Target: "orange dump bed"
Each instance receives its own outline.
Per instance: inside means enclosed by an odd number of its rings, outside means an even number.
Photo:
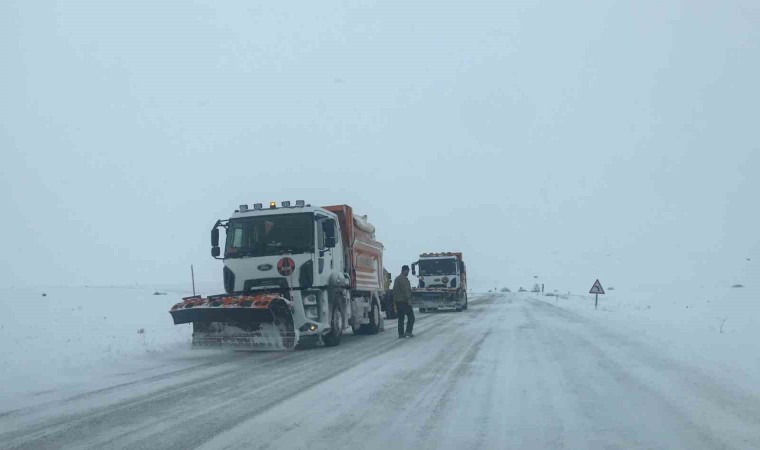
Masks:
[[[383,250],[382,244],[375,239],[374,227],[366,221],[366,216],[355,216],[351,207],[347,205],[324,206],[325,209],[334,213],[338,216],[342,232],[342,239],[345,249],[345,259],[351,281],[351,289],[361,291],[377,291],[382,290],[383,282],[382,258]]]

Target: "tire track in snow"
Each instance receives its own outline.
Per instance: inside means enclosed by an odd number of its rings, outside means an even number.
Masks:
[[[207,374],[210,365],[214,366],[215,361],[179,371],[183,375],[192,374],[194,378],[162,389],[102,407],[95,407],[83,413],[62,415],[37,420],[36,415],[46,413],[45,405],[4,415],[4,421],[14,418],[18,425],[0,435],[0,443],[9,447],[51,448],[74,444],[94,447],[119,446],[131,441],[138,448],[180,433],[183,424],[190,426],[192,431],[173,441],[164,441],[165,446],[179,448],[196,445],[248,418],[253,414],[259,414],[280,401],[331,378],[362,360],[391,350],[396,347],[395,341],[389,342],[376,336],[359,336],[353,339],[348,334],[346,344],[335,348],[298,351],[278,356],[262,365],[256,356],[241,360],[231,354],[229,362],[233,367]],[[95,399],[106,394],[133,389],[137,386],[154,384],[158,381],[171,380],[171,374],[165,374],[85,394],[55,403],[47,407],[64,409],[85,400]],[[420,318],[418,331],[455,318],[453,314],[431,314]],[[248,400],[257,407],[239,406],[242,400]],[[202,419],[216,412],[221,418]],[[242,381],[248,381],[257,386],[252,386]],[[312,372],[320,374],[314,378]]]
[[[563,319],[570,319],[601,338],[585,341],[599,352],[606,352],[613,355],[626,355],[625,361],[621,362],[617,356],[618,364],[634,364],[639,367],[647,369],[653,375],[666,380],[680,380],[679,387],[690,389],[690,397],[701,399],[710,404],[702,406],[716,408],[737,420],[746,424],[749,429],[760,430],[760,398],[750,393],[739,391],[729,383],[720,381],[706,374],[698,368],[677,361],[668,357],[654,347],[620,333],[615,333],[599,324],[556,306],[539,300],[536,305],[547,313]],[[760,448],[760,439],[750,442]]]
[[[618,448],[667,448],[700,449],[732,448],[714,433],[710,433],[708,424],[697,424],[682,403],[672,401],[667,394],[645,380],[639,378],[633,362],[643,358],[640,353],[618,348],[602,348],[598,343],[598,339],[590,339],[583,333],[596,333],[596,327],[591,323],[583,324],[593,328],[578,328],[585,321],[579,317],[570,317],[572,326],[567,326],[565,314],[551,314],[556,307],[549,305],[549,309],[540,302],[529,302],[541,315],[541,321],[554,320],[551,324],[546,324],[537,335],[543,348],[550,349],[561,368],[563,377],[574,387],[571,391],[576,398],[579,409],[589,429],[585,437],[588,447],[595,448],[612,446]],[[531,321],[540,322],[530,310]],[[607,339],[617,337],[606,335]]]
[[[212,361],[177,370],[118,384],[56,400],[25,408],[21,408],[0,413],[0,421],[24,417],[59,408],[67,408],[71,405],[92,398],[128,390],[144,385],[155,384],[162,381],[175,379],[187,375],[194,375],[200,372],[204,372],[209,369],[216,369],[216,371],[222,372],[230,370],[225,364],[239,362],[240,355],[233,356],[228,353],[224,355],[215,356]],[[276,354],[271,352],[272,358],[265,359],[260,366],[266,365],[272,362],[276,363],[291,356],[285,353]]]
[[[279,404],[268,415],[252,417],[224,435],[206,444],[203,448],[336,448],[386,448],[398,445],[398,440],[389,436],[387,431],[411,423],[417,424],[419,413],[413,404],[445,370],[450,369],[452,360],[462,355],[456,343],[457,336],[471,317],[479,314],[492,303],[492,299],[483,304],[473,305],[469,313],[435,313],[431,315],[445,319],[432,328],[420,331],[417,338],[400,341],[394,338],[395,349],[377,358],[368,359],[362,364],[341,375],[341,379],[304,392],[297,399]],[[298,429],[298,441],[305,444],[294,443],[291,431]],[[324,394],[332,389],[341,394],[340,398]],[[469,339],[459,345],[469,345]],[[419,406],[427,411],[428,405]],[[309,413],[301,413],[305,407]],[[409,401],[399,401],[406,397]],[[338,441],[333,436],[341,436]],[[435,351],[427,352],[431,347]]]
[[[465,372],[478,353],[483,342],[490,336],[493,325],[500,319],[494,315],[494,308],[472,308],[472,313],[461,316],[458,321],[447,323],[446,327],[438,330],[434,339],[446,340],[443,350],[434,355],[432,365],[424,366],[404,373],[399,377],[404,381],[391,389],[401,397],[408,397],[413,399],[406,412],[395,421],[396,425],[390,424],[391,428],[400,423],[415,421],[416,412],[425,411],[430,414],[416,433],[414,448],[437,448],[433,434],[449,405],[449,397],[463,380]],[[425,376],[432,373],[438,375],[431,381]],[[487,304],[491,307],[496,296],[491,296]]]

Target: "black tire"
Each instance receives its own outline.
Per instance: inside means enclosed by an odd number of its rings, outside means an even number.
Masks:
[[[463,294],[464,300],[464,305],[457,309],[458,311],[463,310],[467,310],[468,308],[468,302],[466,293]]]
[[[370,317],[370,323],[362,327],[367,334],[375,334],[379,333],[380,329],[380,308],[377,302],[373,301],[371,305]]]
[[[425,313],[428,311],[424,308],[419,308],[419,313]]]
[[[397,315],[395,310],[395,306],[392,299],[392,295],[387,292],[381,299],[382,310],[385,311],[386,319],[396,319]]]
[[[331,318],[331,327],[330,332],[323,336],[323,340],[326,346],[331,347],[340,345],[343,336],[342,330],[343,312],[342,299],[336,298],[332,305]]]

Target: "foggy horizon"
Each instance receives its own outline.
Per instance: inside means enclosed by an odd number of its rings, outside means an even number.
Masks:
[[[210,257],[209,231],[217,219],[226,219],[239,204],[302,199],[314,205],[348,204],[372,222],[385,249],[385,268],[394,274],[424,251],[463,251],[473,289],[530,287],[537,281],[550,290],[586,292],[596,278],[618,288],[691,282],[722,288],[758,281],[760,213],[756,209],[760,147],[756,122],[760,106],[759,11],[754,2],[580,5],[473,3],[461,8],[441,3],[364,2],[299,5],[195,2],[93,4],[88,2],[6,2],[0,5],[0,48],[7,66],[0,74],[0,134],[4,256],[0,261],[0,287],[186,284],[192,263],[198,283],[221,283],[222,264]]]

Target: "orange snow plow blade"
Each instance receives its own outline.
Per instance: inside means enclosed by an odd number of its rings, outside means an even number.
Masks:
[[[173,306],[170,311],[175,324],[193,323],[193,346],[224,346],[268,350],[292,350],[298,342],[298,333],[294,326],[290,301],[277,294],[243,294],[239,295],[218,295],[205,298],[200,296],[188,297]]]

